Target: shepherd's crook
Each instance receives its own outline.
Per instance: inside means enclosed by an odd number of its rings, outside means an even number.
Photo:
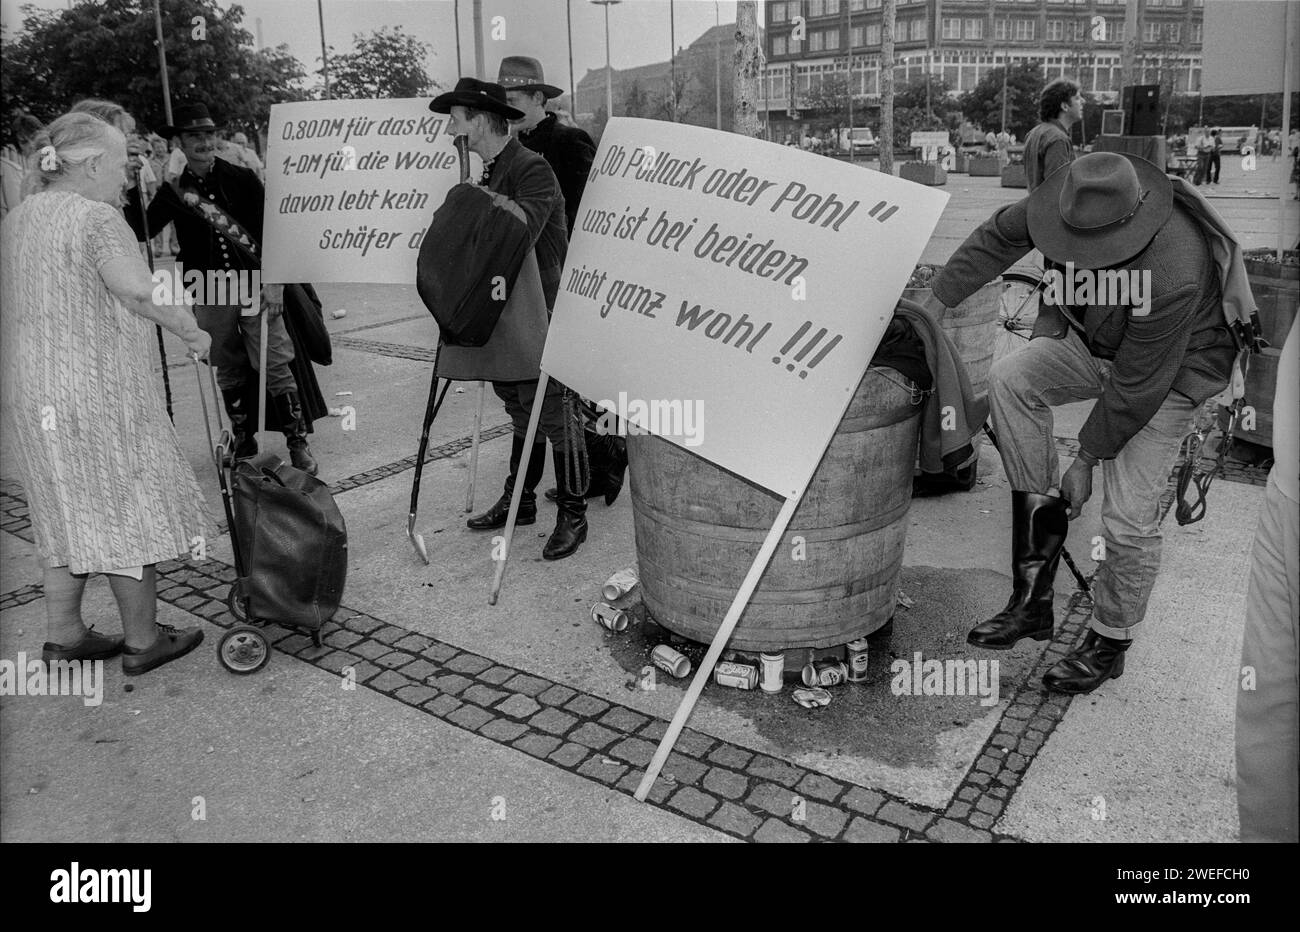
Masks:
[[[493,557],[498,560],[489,597],[489,605],[495,605],[498,599],[509,554],[509,550],[525,483],[521,480],[514,483],[503,542],[503,547],[498,558],[495,537],[493,545]],[[533,448],[549,378],[545,371],[541,371],[537,389],[526,432],[524,446],[517,476],[522,477],[527,475],[527,469]],[[563,482],[562,476],[558,481]]]
[[[485,398],[485,382],[481,380],[478,384],[478,400],[473,425],[467,493],[465,512],[470,514],[474,509],[474,500],[476,479],[481,433],[481,427]]]
[[[173,404],[167,358],[162,327],[156,324],[156,333],[162,369],[162,376],[164,385],[166,409],[170,420],[174,421]],[[155,261],[153,253],[147,216],[147,210],[144,199],[144,191],[139,178],[139,170],[138,165],[135,170],[136,174],[137,189],[140,195],[140,208],[146,253],[151,279],[155,272]]]

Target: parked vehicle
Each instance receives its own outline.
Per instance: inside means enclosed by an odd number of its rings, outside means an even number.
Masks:
[[[870,127],[856,127],[847,131],[847,135],[842,131],[839,148],[841,152],[850,152],[854,155],[871,155],[877,153],[877,143]]]

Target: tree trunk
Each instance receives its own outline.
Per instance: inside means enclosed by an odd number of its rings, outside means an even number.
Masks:
[[[763,53],[758,39],[757,12],[757,0],[737,0],[736,42],[733,58],[735,78],[734,83],[734,132],[753,137],[759,136],[758,102],[762,75]]]
[[[881,117],[879,137],[879,168],[882,173],[893,174],[894,124],[893,114],[894,104],[894,46],[895,0],[882,0],[882,36],[880,86],[881,100]]]

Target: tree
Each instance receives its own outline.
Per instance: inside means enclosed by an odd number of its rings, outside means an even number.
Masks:
[[[24,5],[21,29],[4,43],[3,61],[6,89],[3,120],[7,124],[17,109],[25,109],[47,123],[83,97],[100,97],[120,103],[148,129],[166,122],[158,63],[152,0],[87,0],[62,10],[42,10]],[[305,98],[303,66],[284,48],[255,51],[251,33],[241,27],[244,11],[237,3],[221,9],[217,0],[160,0],[173,103],[203,103],[227,126],[253,132],[266,121],[271,103]]]
[[[1038,103],[1045,79],[1038,62],[1025,62],[1012,65],[1006,71],[1007,105],[1007,131],[1020,139],[1039,122]],[[1001,126],[1003,107],[1002,93],[1004,67],[996,67],[987,72],[973,89],[962,95],[960,105],[964,116],[977,126],[987,129]]]
[[[353,52],[337,54],[330,48],[330,67],[331,93],[335,98],[350,99],[407,98],[425,96],[440,86],[425,72],[424,63],[431,51],[431,46],[404,32],[401,26],[380,28],[368,35],[353,34]]]
[[[663,91],[655,100],[650,117],[658,120],[682,122],[689,122],[689,117],[697,108],[698,102],[689,91],[692,75],[684,68],[679,68],[663,78]]]
[[[625,94],[624,105],[624,115],[630,117],[646,118],[650,117],[653,106],[647,95],[641,88],[638,80],[634,79]]]
[[[755,138],[759,133],[758,109],[759,87],[762,77],[763,53],[759,42],[755,0],[738,0],[737,11],[736,43],[733,55],[734,79],[734,120],[735,132]]]

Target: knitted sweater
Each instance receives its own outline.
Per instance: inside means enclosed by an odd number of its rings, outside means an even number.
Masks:
[[[1113,362],[1103,392],[1078,435],[1083,450],[1100,459],[1112,458],[1147,424],[1172,389],[1199,405],[1226,386],[1236,347],[1224,320],[1220,281],[1211,250],[1199,225],[1183,205],[1175,203],[1170,218],[1144,251],[1119,269],[1150,272],[1150,313],[1139,317],[1127,306],[1093,305],[1068,309],[1083,326],[1092,356]],[[1026,223],[1027,198],[998,211],[970,235],[932,282],[932,291],[947,307],[953,307],[1033,249]],[[1055,315],[1042,313],[1039,324],[1050,322]],[[1057,310],[1044,304],[1044,313]]]

